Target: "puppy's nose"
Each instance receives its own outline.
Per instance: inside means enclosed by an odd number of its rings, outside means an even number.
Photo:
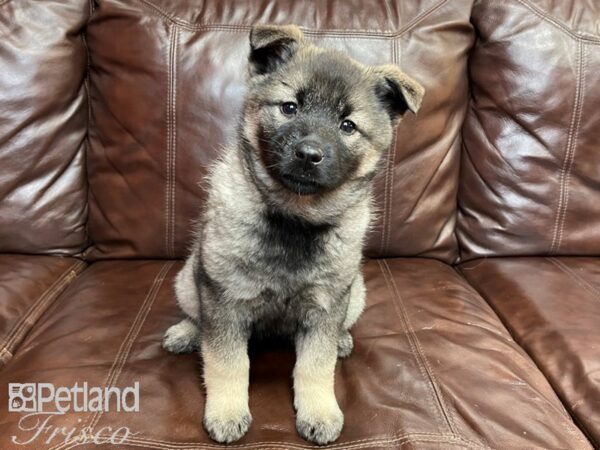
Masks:
[[[309,141],[300,144],[296,149],[294,155],[296,159],[302,162],[305,170],[306,170],[321,163],[323,160],[324,156],[323,152],[317,144]]]

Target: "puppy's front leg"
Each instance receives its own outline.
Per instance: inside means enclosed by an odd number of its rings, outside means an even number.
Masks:
[[[248,405],[249,361],[247,350],[248,336],[235,324],[226,324],[217,334],[210,332],[202,338],[201,349],[204,367],[204,380],[206,388],[206,403],[203,423],[211,438],[222,443],[228,443],[238,440],[247,432],[252,420]]]
[[[296,420],[298,432],[306,439],[319,444],[326,444],[338,438],[343,426],[343,415],[337,403],[334,391],[334,372],[337,359],[337,346],[339,330],[339,326],[325,318],[317,318],[316,313],[314,318],[306,329],[297,335],[296,340],[297,361],[294,371],[294,389],[295,393],[294,404],[297,411],[297,416]]]

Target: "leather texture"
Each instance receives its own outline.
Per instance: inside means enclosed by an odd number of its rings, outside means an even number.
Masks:
[[[82,31],[89,15],[89,3],[85,0],[46,1],[21,0],[0,2],[0,252],[75,255],[86,247],[87,191],[85,168],[85,140],[88,122],[88,106],[84,83],[87,61],[87,55]]]
[[[253,23],[295,23],[303,27],[308,39],[320,45],[344,50],[366,64],[396,63],[425,86],[427,93],[417,119],[409,114],[400,125],[392,150],[385,160],[377,184],[378,218],[370,235],[367,252],[371,256],[425,255],[451,262],[458,256],[454,232],[460,149],[459,133],[467,102],[466,60],[474,38],[469,20],[471,0],[368,3],[337,0],[308,8],[302,2],[162,1],[101,0],[86,32],[91,55],[90,71],[92,114],[89,161],[90,203],[90,233],[95,244],[87,256],[93,259],[121,257],[183,257],[191,241],[191,222],[196,218],[205,196],[200,181],[226,141],[234,134],[243,96],[249,29]]]
[[[453,268],[435,260],[413,259],[368,261],[365,270],[368,298],[366,311],[354,329],[355,349],[350,358],[338,361],[335,392],[346,415],[345,428],[337,443],[322,448],[349,449],[411,448],[416,449],[491,448],[506,449],[537,448],[586,449],[591,448],[529,356],[516,344],[491,309]],[[66,387],[85,380],[91,386],[130,386],[140,381],[140,413],[70,413],[52,418],[52,426],[76,427],[91,426],[102,435],[124,425],[139,434],[117,448],[170,448],[203,449],[216,448],[202,429],[203,392],[197,355],[169,355],[160,346],[162,334],[180,316],[173,298],[172,281],[182,263],[170,261],[105,261],[92,264],[72,283],[31,332],[10,364],[10,371],[0,372],[0,382],[49,382]],[[245,449],[313,449],[295,431],[291,383],[294,356],[292,348],[254,348],[251,358],[250,406],[255,420],[248,434],[234,447]],[[20,414],[0,412],[0,440],[3,450],[22,448],[10,442],[10,437],[19,433],[17,426]],[[4,388],[0,392],[0,404],[8,404]],[[50,448],[59,442],[58,438],[45,447]]]
[[[79,260],[72,258],[64,258],[45,256],[13,255],[0,255],[0,368],[11,359],[15,350],[28,332],[69,283],[85,268],[86,264]]]
[[[472,21],[477,30],[478,40],[470,58],[471,102],[463,130],[464,148],[461,172],[457,231],[463,259],[485,256],[515,255],[600,255],[600,202],[598,196],[600,185],[600,107],[600,32],[600,7],[598,2],[573,0],[511,0],[503,2],[482,0],[473,8]]]
[[[460,267],[464,275],[493,307],[517,341],[532,357],[551,383],[578,424],[586,433],[596,448],[600,447],[600,357],[600,258],[572,257],[531,257],[527,258],[505,258],[469,261]]]
[[[127,386],[140,381],[140,412],[68,413],[49,419],[59,436],[47,434],[26,447],[14,441],[32,436],[18,427],[23,415],[0,406],[0,450],[74,448],[204,450],[222,448],[210,440],[201,426],[204,403],[198,355],[170,355],[161,348],[163,332],[180,318],[172,284],[191,239],[191,223],[203,205],[204,189],[199,182],[234,131],[243,96],[249,29],[255,23],[296,23],[319,45],[341,49],[367,64],[397,63],[428,90],[418,117],[406,116],[376,181],[378,214],[367,244],[365,271],[368,294],[367,309],[353,330],[355,351],[336,367],[336,394],[347,418],[343,434],[330,450],[389,449],[600,449],[600,170],[600,5],[592,0],[333,0],[319,2],[206,0],[0,0],[0,405],[8,405],[8,384],[43,382],[65,387],[84,382],[96,387]],[[251,450],[315,449],[296,433],[292,400],[293,348],[252,344],[250,404],[255,419],[249,433],[231,448]],[[136,434],[118,446],[77,441],[64,446],[64,433],[88,426],[102,437],[124,425]]]

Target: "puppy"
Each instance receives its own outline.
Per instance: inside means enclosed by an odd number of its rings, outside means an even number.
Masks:
[[[209,176],[208,197],[199,221],[192,252],[175,281],[176,300],[187,317],[167,330],[163,344],[168,351],[179,353],[200,349],[204,367],[206,402],[203,424],[213,440],[224,443],[235,441],[244,435],[252,422],[248,404],[249,362],[247,347],[250,335],[290,336],[295,342],[297,357],[293,378],[297,430],[304,438],[322,445],[337,440],[345,420],[334,395],[334,373],[337,357],[349,356],[354,343],[349,331],[365,307],[365,287],[361,270],[361,253],[370,218],[373,179],[380,160],[391,143],[395,125],[406,111],[417,113],[425,90],[394,65],[367,67],[337,51],[321,49],[306,42],[299,27],[289,26],[256,26],[251,30],[247,92],[236,143],[225,150]]]

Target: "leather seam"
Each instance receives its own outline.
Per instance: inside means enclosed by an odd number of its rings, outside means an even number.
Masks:
[[[398,444],[403,445],[409,443],[419,442],[442,443],[461,445],[468,448],[479,449],[481,448],[478,444],[455,435],[449,435],[438,433],[407,433],[394,437],[379,439],[378,438],[349,441],[344,443],[319,446],[318,448],[330,450],[355,450],[375,445],[378,446],[388,446],[391,444]],[[211,444],[205,444],[198,442],[182,442],[158,440],[143,438],[128,438],[122,443],[137,447],[163,449],[202,450],[216,449],[223,448],[223,445]],[[302,450],[307,450],[314,449],[314,446],[284,442],[255,442],[257,443],[227,445],[227,448],[242,449],[273,450],[283,450],[287,449]],[[85,442],[74,442],[71,446],[64,448],[67,450],[83,444]],[[108,440],[111,436],[99,436]]]
[[[157,273],[129,329],[118,350],[112,365],[108,372],[104,383],[104,387],[110,388],[117,380],[126,362],[134,342],[147,318],[148,315],[166,275],[175,262],[171,261],[163,264]],[[92,434],[94,428],[98,423],[104,411],[99,411],[90,415],[85,425],[82,429]],[[52,447],[52,450],[63,450],[69,448],[69,442],[64,442]],[[77,436],[83,439],[90,436]]]
[[[117,381],[125,365],[135,341],[148,316],[166,276],[175,262],[164,263],[154,280],[152,285],[136,316],[124,341],[122,346],[119,350],[120,355],[118,354],[113,365],[111,368],[112,376],[107,377],[106,387],[112,387]],[[93,431],[95,427],[99,422],[105,410],[101,410],[94,414],[89,424],[89,430]]]
[[[391,231],[392,219],[393,204],[394,184],[395,168],[396,150],[398,129],[397,126],[394,130],[393,140],[390,149],[390,158],[389,173],[390,177],[388,189],[389,190],[387,211],[387,230],[384,250],[387,254],[389,247]],[[398,39],[392,39],[392,46],[393,50],[392,55],[392,64],[398,64],[398,45],[399,47]]]
[[[557,267],[567,275],[581,287],[588,292],[595,298],[600,301],[600,290],[598,289],[592,284],[586,280],[567,266],[561,261],[556,258],[552,257],[545,258]]]
[[[583,90],[584,50],[583,43],[579,41],[577,52],[576,86],[575,91],[575,98],[568,135],[566,152],[560,172],[559,183],[559,198],[553,230],[553,235],[550,250],[550,254],[556,253],[559,249],[561,244],[565,218],[568,203],[570,176],[576,149],[577,137],[581,120]]]
[[[392,164],[392,155],[395,154],[395,149],[396,129],[394,129],[394,134],[386,155],[386,162],[383,193],[384,195],[383,201],[382,226],[380,246],[379,253],[382,257],[387,248],[386,246],[387,242],[387,236],[389,232],[389,227],[388,222],[390,221],[389,216],[391,215],[388,206],[388,199],[391,194],[390,189],[390,168]],[[391,40],[391,47],[390,58],[392,63],[394,63],[396,56],[396,39]]]
[[[171,33],[169,46],[167,80],[166,130],[167,138],[166,161],[165,209],[165,249],[166,253],[169,257],[173,257],[174,253],[174,229],[175,173],[176,133],[176,61],[178,36],[179,30],[174,26]]]
[[[549,23],[572,38],[578,41],[588,43],[594,45],[600,45],[600,37],[590,36],[585,36],[573,30],[565,24],[537,7],[526,0],[514,0],[516,1],[528,9],[543,20]]]
[[[560,224],[560,230],[558,234],[558,239],[556,245],[556,251],[558,251],[562,242],[563,233],[565,226],[565,222],[567,215],[567,210],[569,206],[569,197],[572,171],[575,160],[575,154],[577,151],[577,141],[579,137],[579,129],[581,126],[581,116],[583,109],[583,93],[585,89],[585,73],[587,66],[585,47],[582,42],[578,42],[581,49],[581,59],[584,61],[579,63],[579,78],[578,83],[579,91],[577,99],[579,106],[577,113],[577,120],[572,138],[573,142],[571,154],[571,159],[567,173],[567,177],[565,185],[565,195],[563,212]]]
[[[173,125],[171,175],[172,180],[171,189],[171,257],[174,257],[175,253],[175,226],[176,178],[177,174],[176,170],[177,152],[177,60],[179,40],[179,28],[174,28],[174,35],[173,66],[172,70],[173,72],[173,85],[172,89],[173,93],[172,98],[172,112],[173,116],[172,121]]]
[[[40,295],[36,301],[21,318],[18,323],[14,326],[9,334],[0,345],[0,352],[8,352],[12,357],[14,354],[15,344],[19,342],[41,316],[38,312],[45,311],[52,301],[56,299],[64,289],[81,271],[87,264],[82,261],[76,261],[71,265],[56,279],[54,283],[50,286]],[[33,317],[33,321],[29,320]]]
[[[418,15],[412,20],[398,30],[394,31],[359,29],[331,29],[325,30],[321,29],[300,27],[306,35],[313,36],[319,36],[326,35],[331,38],[335,38],[335,34],[339,38],[353,36],[368,39],[388,39],[398,37],[414,28],[420,23],[443,6],[448,0],[441,0],[427,10]],[[176,25],[191,31],[213,31],[217,30],[224,31],[249,31],[253,25],[243,24],[205,23],[198,24],[187,21],[174,16],[168,13],[149,0],[136,0],[152,10],[157,14]]]
[[[379,260],[378,262],[380,269],[388,287],[400,306],[400,312],[396,307],[396,301],[393,301],[394,308],[401,322],[404,326],[411,351],[419,367],[421,374],[426,380],[426,385],[431,398],[434,399],[434,405],[438,404],[436,409],[440,415],[440,417],[452,434],[457,435],[444,406],[443,401],[436,387],[435,382],[429,367],[426,363],[424,354],[412,327],[408,320],[405,308],[387,262]]]
[[[430,382],[427,376],[426,370],[419,357],[417,348],[415,346],[408,329],[408,325],[405,323],[403,315],[397,309],[394,301],[392,300],[394,305],[394,309],[403,326],[407,341],[409,345],[411,354],[412,354],[416,362],[422,378],[426,380],[425,385],[429,395],[427,398],[427,402],[432,411],[438,414],[437,419],[443,421],[444,418],[438,404],[436,408],[436,402],[431,400],[435,399],[435,393],[431,387]],[[395,292],[390,280],[390,278],[384,267],[380,261],[378,261],[380,268],[388,289],[393,296],[395,296]],[[447,421],[446,423],[450,429],[449,423]]]
[[[571,175],[576,153],[582,114],[584,98],[585,80],[585,76],[587,65],[586,52],[586,48],[580,41],[582,64],[580,61],[579,90],[579,95],[578,99],[579,105],[577,115],[577,120],[574,131],[570,165],[567,172],[565,187],[565,193],[563,213],[561,219],[560,228],[556,248],[557,252],[561,246],[569,200]]]

